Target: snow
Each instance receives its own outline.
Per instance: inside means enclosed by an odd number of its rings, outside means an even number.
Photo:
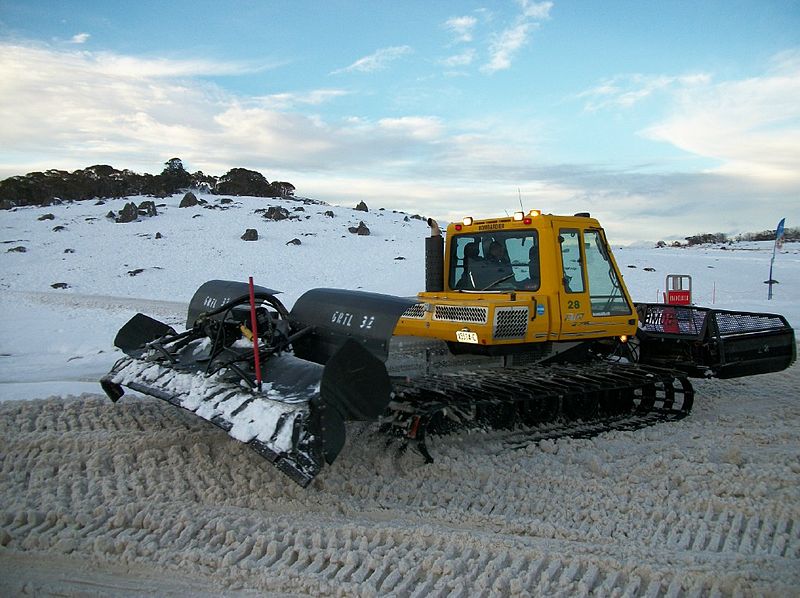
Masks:
[[[435,463],[425,466],[416,451],[399,452],[369,426],[352,426],[340,458],[303,491],[251,450],[208,423],[166,403],[129,393],[115,405],[103,396],[96,381],[122,356],[111,344],[117,329],[139,310],[181,329],[189,299],[197,286],[212,278],[244,280],[252,274],[257,284],[279,289],[288,307],[308,288],[329,286],[411,296],[423,287],[425,222],[386,210],[365,212],[288,200],[236,197],[232,209],[177,208],[180,196],[165,199],[157,217],[123,225],[104,218],[129,200],[86,202],[0,213],[0,489],[0,594],[108,595],[240,593],[308,595],[629,595],[634,596],[797,595],[800,579],[800,366],[782,373],[728,381],[696,381],[695,409],[687,419],[641,430],[610,432],[591,439],[542,440],[509,450],[500,434],[466,434],[430,439]],[[796,328],[800,320],[800,246],[787,243],[775,260],[775,300],[766,301],[771,242],[685,248],[615,247],[614,254],[635,301],[659,300],[667,273],[692,275],[695,303],[719,308],[783,313]],[[254,209],[282,205],[301,220],[266,223]],[[354,236],[346,230],[364,220],[372,235]],[[258,228],[258,242],[240,241],[245,228]],[[197,194],[213,205],[220,198]],[[21,244],[27,252],[7,252]],[[36,220],[49,212],[55,220]]]

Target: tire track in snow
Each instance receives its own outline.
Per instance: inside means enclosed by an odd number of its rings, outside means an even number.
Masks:
[[[283,478],[271,465],[220,431],[158,400],[126,397],[116,405],[99,396],[0,405],[0,490],[5,499],[0,516],[0,553],[77,557],[97,563],[127,564],[203,576],[221,588],[242,587],[260,591],[414,596],[529,595],[588,595],[673,596],[788,593],[800,583],[800,507],[797,498],[797,448],[775,461],[774,446],[799,443],[796,420],[783,427],[751,415],[746,428],[724,413],[714,422],[686,420],[670,427],[611,434],[594,439],[539,443],[524,450],[496,454],[492,441],[483,450],[473,437],[438,438],[435,464],[425,467],[413,452],[400,456],[383,452],[383,441],[366,430],[351,437],[340,459],[305,491]],[[733,438],[756,448],[773,433],[764,453],[728,455],[716,447],[720,439]],[[740,400],[742,392],[756,392],[770,376],[741,384],[709,401],[720,410],[727,399]],[[794,412],[780,400],[768,407],[788,416]],[[459,449],[468,441],[474,446],[466,453]],[[705,438],[713,428],[722,436]],[[797,382],[798,368],[788,374]]]

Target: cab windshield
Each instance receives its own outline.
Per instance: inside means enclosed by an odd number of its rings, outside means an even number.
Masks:
[[[450,258],[449,283],[450,289],[468,291],[534,291],[539,289],[540,277],[538,232],[534,230],[522,231],[497,231],[456,235],[450,245]]]

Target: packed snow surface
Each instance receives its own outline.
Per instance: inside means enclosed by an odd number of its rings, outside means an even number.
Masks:
[[[240,198],[223,206],[215,196],[201,196],[211,204],[231,209],[179,208],[177,196],[165,199],[157,217],[120,225],[104,217],[128,201],[86,202],[0,213],[0,491],[0,592],[4,595],[217,595],[222,594],[439,596],[510,595],[615,596],[798,595],[800,580],[800,369],[744,379],[696,381],[695,407],[689,418],[636,431],[610,432],[591,439],[560,439],[507,446],[502,433],[467,433],[430,440],[435,463],[426,466],[415,451],[400,452],[369,426],[352,427],[340,458],[303,490],[248,448],[209,423],[164,402],[130,393],[115,405],[101,394],[97,381],[121,355],[112,345],[116,330],[138,310],[180,328],[191,293],[209,278],[247,280],[281,290],[288,307],[308,288],[330,286],[410,296],[422,288],[425,223],[388,210],[364,212],[287,200]],[[655,301],[663,290],[666,273],[692,274],[696,303],[724,308],[784,313],[795,327],[800,321],[800,250],[788,243],[775,260],[775,300],[766,301],[771,243],[683,249],[614,248],[617,261],[636,300]],[[254,210],[272,205],[284,206],[299,219],[267,223]],[[259,229],[258,242],[239,240],[246,227]],[[363,219],[371,236],[348,233]]]

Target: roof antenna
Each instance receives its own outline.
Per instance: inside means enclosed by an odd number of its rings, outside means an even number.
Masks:
[[[521,193],[519,186],[518,189],[518,194],[520,206],[521,211],[524,212],[523,203],[522,204]]]

